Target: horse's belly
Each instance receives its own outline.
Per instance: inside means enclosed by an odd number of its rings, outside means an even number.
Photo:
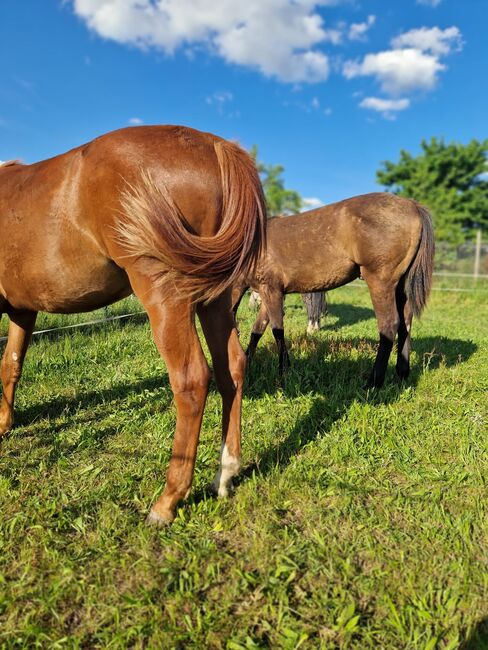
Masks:
[[[293,293],[298,292],[302,293],[331,290],[348,283],[359,276],[359,268],[354,262],[343,256],[327,256],[319,260],[304,260],[292,261],[284,271],[284,289],[285,293]]]
[[[41,266],[25,264],[2,275],[2,292],[13,309],[25,309],[55,313],[72,313],[88,311],[107,305],[127,296],[132,292],[126,273],[109,260],[98,259],[96,260],[85,260],[86,263],[67,266],[58,266],[54,269]]]

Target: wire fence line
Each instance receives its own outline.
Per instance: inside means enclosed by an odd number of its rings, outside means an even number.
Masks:
[[[66,331],[107,324],[132,318],[137,316],[146,315],[145,310],[138,310],[116,315],[110,315],[109,308],[104,308],[104,317],[86,321],[37,330],[33,332],[33,337],[42,336],[48,336],[53,333],[66,330]],[[433,286],[432,290],[440,292],[467,293],[480,293],[488,292],[488,275],[483,274],[475,276],[471,273],[461,273],[441,271],[435,271],[434,276],[440,278],[444,277],[450,279],[459,278],[464,282],[471,279],[475,286],[467,287],[437,286]],[[340,288],[367,288],[366,282],[358,279]],[[0,343],[7,341],[7,336],[0,336]]]

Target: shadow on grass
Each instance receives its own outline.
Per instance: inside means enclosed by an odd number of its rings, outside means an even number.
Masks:
[[[409,386],[416,386],[423,372],[430,372],[442,364],[449,368],[465,361],[478,349],[474,342],[444,337],[424,337],[413,342],[416,356],[409,381],[404,384],[398,384],[390,366],[384,389],[368,391],[362,389],[376,354],[377,340],[362,338],[340,338],[332,340],[302,335],[292,339],[291,353],[292,365],[281,387],[277,370],[277,361],[273,342],[258,349],[249,372],[245,393],[250,400],[274,393],[279,387],[287,397],[294,398],[306,394],[316,395],[310,411],[298,420],[286,439],[266,450],[256,464],[246,467],[240,476],[241,481],[256,471],[260,474],[267,473],[277,466],[285,466],[301,448],[320,434],[328,431],[336,421],[343,417],[355,400],[379,404],[392,403],[398,400],[402,392]],[[48,415],[52,418],[76,419],[77,423],[88,423],[103,418],[107,411],[116,411],[117,403],[148,390],[147,403],[157,405],[158,409],[167,408],[172,400],[167,372],[159,376],[97,390],[81,391],[74,397],[56,397],[18,412],[17,423],[24,426],[35,423],[36,419]],[[50,435],[39,440],[39,444],[53,445],[52,462],[61,454],[74,452],[79,443],[71,449],[56,450],[58,432],[70,424],[65,422],[50,428]],[[87,444],[103,445],[104,440],[118,432],[117,427],[111,425],[88,435]],[[199,501],[207,492],[197,492],[190,501]],[[157,389],[158,394],[150,394]]]
[[[345,326],[351,325],[361,321],[368,320],[375,317],[374,309],[339,303],[329,303],[328,308],[328,315],[323,318],[323,322],[322,329],[331,330],[335,330]],[[331,325],[329,316],[339,319]]]
[[[375,404],[386,404],[396,402],[404,390],[410,386],[416,386],[424,370],[431,371],[443,364],[449,367],[466,361],[478,348],[473,342],[441,337],[431,338],[427,337],[416,341],[416,352],[420,362],[414,364],[409,380],[399,384],[390,367],[384,388],[377,390],[365,390],[363,386],[373,363],[377,342],[369,339],[347,339],[340,341],[307,340],[307,355],[295,356],[282,388],[286,396],[296,397],[306,391],[323,392],[324,396],[317,396],[309,412],[299,420],[285,440],[267,450],[256,465],[247,467],[242,474],[244,478],[256,471],[263,475],[276,466],[284,466],[305,445],[319,435],[329,430],[336,421],[343,417],[355,400],[366,401]],[[250,397],[258,397],[262,394],[273,392],[279,382],[274,349],[264,348],[257,353],[250,371],[248,393]],[[294,340],[293,348],[300,347],[301,336]],[[260,381],[252,382],[257,373]],[[357,358],[351,358],[354,352]]]
[[[316,397],[309,412],[298,420],[288,436],[277,444],[270,446],[261,456],[257,462],[245,467],[236,481],[236,485],[255,474],[265,475],[277,467],[285,467],[296,453],[309,442],[330,430],[334,423],[345,415],[354,401],[361,401],[379,405],[394,403],[408,387],[416,386],[423,372],[433,371],[443,363],[447,368],[468,360],[477,349],[476,345],[469,341],[440,337],[419,339],[416,343],[417,362],[413,366],[409,381],[402,383],[398,382],[390,367],[384,388],[377,390],[365,390],[363,386],[372,365],[376,350],[376,340],[358,338],[330,341],[303,337],[294,337],[292,344],[292,364],[281,386],[278,376],[274,343],[259,348],[253,360],[249,374],[246,395],[249,399],[257,399],[265,394],[273,394],[279,387],[287,397],[293,398],[308,393],[324,393]],[[194,495],[192,501],[196,501],[209,494],[205,490]]]
[[[461,650],[484,650],[488,649],[488,617],[479,621],[468,639],[460,646]]]
[[[368,377],[374,362],[379,342],[369,338],[357,337],[331,340],[312,336],[301,335],[294,337],[291,343],[290,354],[291,365],[281,384],[278,372],[278,358],[274,342],[258,348],[248,370],[246,395],[253,397],[272,393],[278,388],[282,388],[287,396],[294,397],[310,390],[328,392],[332,387],[337,388],[338,379],[346,397],[349,386],[365,394],[361,387]],[[478,346],[471,341],[440,336],[419,338],[413,342],[413,350],[415,358],[411,365],[411,372],[407,381],[401,387],[416,386],[423,372],[435,370],[440,366],[452,367],[469,359],[476,351]],[[378,395],[387,390],[389,385],[399,383],[391,364],[387,373],[384,387],[371,393]],[[389,362],[396,362],[396,350],[394,349]]]

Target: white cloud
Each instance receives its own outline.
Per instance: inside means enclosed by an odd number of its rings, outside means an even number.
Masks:
[[[324,200],[323,202],[320,198],[314,197],[309,197],[307,198],[303,198],[302,203],[303,201],[303,210],[310,210],[324,205]]]
[[[325,80],[329,73],[328,57],[316,47],[321,43],[338,41],[339,35],[332,30],[325,29],[322,18],[316,10],[317,6],[337,4],[338,0],[233,0],[184,0],[160,0],[156,3],[152,0],[72,0],[75,12],[91,29],[102,37],[142,48],[156,48],[170,54],[180,47],[204,46],[211,52],[218,55],[228,62],[251,67],[270,77],[274,77],[286,82],[316,82]]]
[[[388,99],[373,97],[366,97],[360,102],[359,106],[362,108],[369,109],[380,113],[384,117],[391,120],[395,119],[395,113],[407,109],[410,105],[410,101],[408,98]]]
[[[218,91],[209,96],[206,97],[206,102],[209,104],[213,104],[222,105],[233,100],[233,94],[228,91]]]
[[[438,61],[437,57],[426,54],[414,48],[384,51],[376,54],[367,54],[361,62],[347,62],[344,67],[344,75],[349,79],[360,76],[374,76],[379,81],[381,89],[387,94],[396,95],[421,89],[430,90],[435,86],[437,79],[437,73],[446,67]]]
[[[129,124],[134,125],[141,125],[144,123],[142,119],[138,117],[133,117],[128,120]]]
[[[392,45],[395,49],[408,48],[414,48],[424,52],[429,52],[436,56],[441,56],[449,54],[452,50],[459,51],[463,44],[460,31],[457,27],[453,26],[444,30],[437,28],[439,27],[414,29],[398,36],[391,41]]]
[[[441,2],[443,0],[417,0],[417,4],[429,6],[433,7],[437,7]]]
[[[376,18],[374,15],[369,15],[366,22],[360,23],[354,23],[350,25],[349,29],[348,36],[350,40],[363,40],[368,30],[375,24]]]
[[[348,61],[343,65],[343,74],[348,79],[364,76],[370,76],[375,78],[381,89],[389,98],[367,97],[361,101],[360,107],[378,111],[388,119],[394,119],[395,112],[404,110],[410,106],[410,99],[404,96],[420,91],[430,91],[436,86],[439,74],[446,69],[446,65],[440,59],[452,52],[462,50],[463,42],[460,30],[454,26],[442,30],[438,27],[413,29],[391,39],[391,49],[376,53],[367,53],[362,60]]]
[[[378,81],[383,92],[393,96],[420,90],[426,91],[434,88],[437,82],[439,72],[446,69],[446,65],[440,62],[440,57],[448,54],[453,50],[459,50],[462,46],[461,33],[457,27],[451,27],[444,30],[436,28],[423,28],[411,30],[392,39],[391,43],[392,49],[377,53],[369,53],[360,61],[349,61],[344,64],[343,71],[345,77],[349,79],[360,76],[373,76]]]

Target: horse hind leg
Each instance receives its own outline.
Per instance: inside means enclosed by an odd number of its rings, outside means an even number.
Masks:
[[[376,316],[378,327],[380,340],[377,355],[370,375],[366,386],[369,388],[374,387],[378,388],[383,385],[386,373],[388,362],[400,323],[396,300],[396,289],[397,281],[385,280],[376,275],[371,273],[364,269],[361,269],[361,274],[368,286]]]
[[[0,437],[11,429],[14,419],[14,403],[16,388],[21,377],[23,364],[38,312],[24,311],[14,311],[9,314],[10,322],[7,342],[1,363],[0,372],[3,389],[0,407]]]
[[[396,301],[399,317],[398,340],[397,345],[398,347],[396,369],[396,373],[400,380],[404,380],[408,378],[410,371],[411,333],[411,327],[413,315],[413,311],[405,293],[403,281],[398,286],[396,292]]]
[[[228,296],[224,293],[219,299],[207,305],[200,305],[197,310],[202,327],[212,358],[214,375],[222,400],[222,443],[219,469],[213,483],[214,490],[220,498],[227,496],[232,486],[232,480],[239,472],[241,460],[241,417],[242,395],[245,373],[246,357],[239,342],[237,330],[229,308]]]
[[[160,525],[171,523],[175,517],[177,504],[189,495],[192,483],[201,426],[210,379],[210,371],[201,347],[195,327],[195,310],[189,301],[164,298],[159,289],[154,287],[150,278],[129,271],[130,280],[133,289],[147,311],[156,347],[166,363],[167,369],[176,407],[176,423],[171,457],[168,468],[165,487],[162,494],[152,507],[146,522]]]

